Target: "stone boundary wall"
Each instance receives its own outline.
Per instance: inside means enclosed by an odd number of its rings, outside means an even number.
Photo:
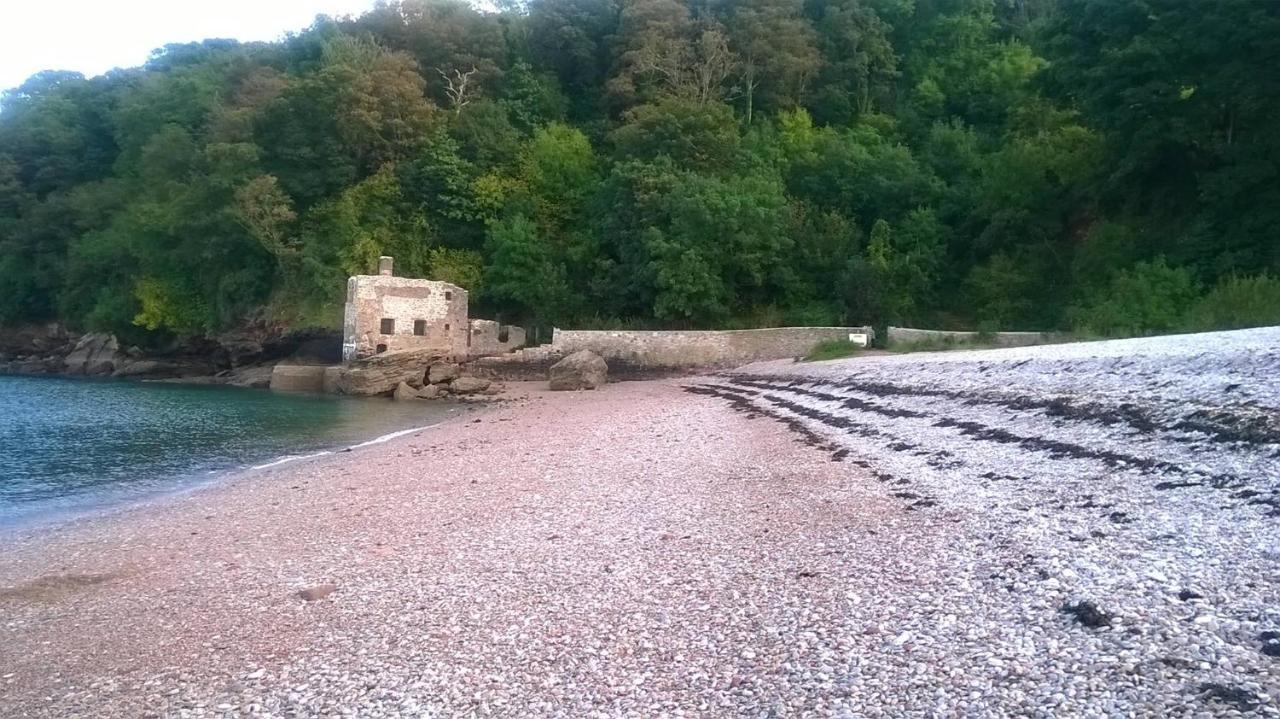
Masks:
[[[871,327],[786,327],[742,330],[700,331],[620,331],[554,330],[551,347],[564,354],[586,349],[597,353],[608,362],[612,373],[615,366],[634,372],[734,366],[756,361],[804,356],[819,342],[834,340],[847,340],[852,332],[874,336]]]
[[[1040,332],[1000,332],[984,334],[971,331],[948,331],[907,328],[888,326],[887,331],[887,340],[890,346],[929,343],[945,344],[974,343],[990,344],[1001,347],[1020,347],[1048,343],[1055,339],[1054,333]]]

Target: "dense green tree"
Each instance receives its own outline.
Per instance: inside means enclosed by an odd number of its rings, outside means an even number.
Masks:
[[[589,118],[601,109],[602,89],[613,55],[613,42],[619,19],[619,9],[615,0],[532,0],[528,5],[528,30],[531,62],[553,74],[567,93],[573,117],[582,120]]]
[[[1280,76],[1260,70],[1280,53],[1280,5],[1264,2],[1149,2],[1110,3],[1092,0],[1063,0],[1044,33],[1046,52],[1053,63],[1044,76],[1050,94],[1081,108],[1085,119],[1102,133],[1110,150],[1102,160],[1110,206],[1147,215],[1164,228],[1165,241],[1160,249],[1171,261],[1192,264],[1203,278],[1280,265],[1274,230],[1280,220],[1280,136],[1274,121],[1280,110]]]
[[[536,72],[527,62],[518,61],[507,74],[500,102],[507,109],[512,124],[522,132],[529,133],[538,127],[553,121],[563,120],[567,112],[568,100],[561,91],[554,75]]]
[[[506,43],[497,16],[481,12],[463,0],[380,0],[373,9],[352,23],[353,31],[367,30],[381,45],[409,53],[423,70],[433,101],[442,106],[457,107],[462,100],[493,96],[501,81],[506,64]],[[465,77],[467,87],[461,98],[450,92],[451,82],[455,91],[462,82]]]
[[[678,0],[621,0],[621,4],[614,48],[614,68],[605,87],[611,107],[619,113],[638,104],[654,101],[676,90],[687,60],[695,30],[695,24],[686,5]]]
[[[739,143],[739,131],[730,109],[724,104],[703,105],[687,100],[671,98],[655,104],[639,106],[628,113],[623,124],[612,133],[611,138],[619,156],[623,158],[653,159],[662,156],[674,160],[677,164],[701,170],[709,170],[725,167],[733,163]]]
[[[899,323],[1013,329],[1077,328],[1110,335],[1270,322],[1280,267],[1280,130],[1280,74],[1264,72],[1280,53],[1280,5],[1260,2],[1029,0],[533,0],[482,11],[460,0],[385,0],[358,18],[327,19],[273,44],[217,40],[164,46],[140,66],[92,78],[47,71],[0,95],[0,325],[60,320],[75,328],[109,329],[138,344],[220,332],[249,323],[337,326],[346,274],[370,271],[379,254],[395,254],[400,271],[445,278],[471,288],[478,311],[534,323],[722,327],[783,323]]]
[[[731,45],[737,54],[741,66],[739,87],[744,103],[746,124],[751,124],[757,108],[764,110],[786,109],[798,104],[809,82],[819,69],[820,59],[816,44],[816,34],[811,24],[802,16],[802,0],[742,0],[732,6],[729,24]]]
[[[485,250],[491,261],[485,270],[486,292],[490,298],[509,303],[520,315],[538,317],[553,322],[563,316],[568,290],[563,263],[557,262],[557,253],[535,223],[523,215],[515,215],[493,225],[489,230]]]
[[[812,0],[807,6],[819,36],[823,63],[809,104],[820,121],[835,124],[844,124],[859,115],[892,109],[894,94],[894,85],[899,75],[898,59],[889,37],[890,28],[871,6],[860,0]]]

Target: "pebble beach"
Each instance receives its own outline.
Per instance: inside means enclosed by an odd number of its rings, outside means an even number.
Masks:
[[[999,350],[865,357],[819,363],[771,362],[713,375],[615,384],[594,392],[525,392],[517,400],[382,443],[240,474],[208,487],[101,515],[0,536],[0,716],[305,717],[563,716],[567,717],[1280,716],[1280,330],[1267,330]]]

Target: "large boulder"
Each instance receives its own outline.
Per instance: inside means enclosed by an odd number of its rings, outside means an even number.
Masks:
[[[428,371],[427,380],[428,384],[436,384],[448,382],[460,376],[460,368],[458,364],[450,362],[436,362],[431,365]]]
[[[421,385],[429,365],[440,358],[439,350],[401,350],[386,352],[353,362],[338,376],[337,389],[342,394],[368,396],[390,394],[402,382],[415,386]]]
[[[550,389],[558,391],[567,390],[595,389],[605,384],[608,368],[604,359],[589,350],[580,350],[565,357],[550,367]]]
[[[418,399],[418,390],[405,382],[401,382],[393,392],[393,398],[398,401]]]
[[[491,384],[490,380],[474,377],[465,376],[454,379],[449,385],[449,392],[460,395],[466,395],[479,393],[489,388]]]
[[[68,374],[96,375],[109,374],[126,358],[121,354],[119,344],[114,335],[103,333],[91,333],[82,337],[64,360],[64,371]]]

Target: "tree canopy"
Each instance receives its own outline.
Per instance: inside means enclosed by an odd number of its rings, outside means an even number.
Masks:
[[[478,309],[508,321],[585,326],[726,327],[830,322],[1084,331],[1123,334],[1280,322],[1280,182],[1280,74],[1269,71],[1280,52],[1280,3],[1129,0],[534,0],[486,13],[458,0],[384,0],[362,17],[326,18],[276,44],[215,40],[160,48],[145,65],[89,79],[70,72],[44,71],[0,95],[0,325],[58,320],[77,328],[114,331],[139,342],[216,333],[250,323],[337,327],[346,274],[370,271],[379,254],[393,254],[401,271],[466,284]]]

